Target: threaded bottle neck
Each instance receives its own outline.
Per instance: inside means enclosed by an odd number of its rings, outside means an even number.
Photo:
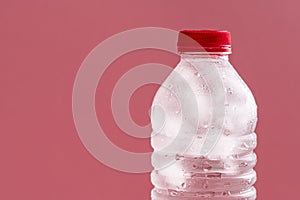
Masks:
[[[229,54],[231,53],[225,52],[179,52],[179,56],[180,55],[182,59],[216,59],[229,60]]]

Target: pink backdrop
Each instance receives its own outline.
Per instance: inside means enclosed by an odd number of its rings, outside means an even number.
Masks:
[[[232,32],[233,49],[232,62],[254,93],[259,107],[258,142],[257,152],[259,161],[256,169],[258,173],[258,199],[270,200],[297,199],[300,187],[299,174],[300,163],[297,159],[299,133],[297,128],[300,96],[298,79],[300,71],[298,57],[300,41],[299,4],[291,0],[281,1],[277,0],[259,1],[218,0],[204,1],[199,0],[181,1],[176,0],[128,1],[112,1],[30,0],[25,1],[9,0],[1,0],[0,5],[0,89],[1,93],[0,102],[1,161],[0,168],[0,199],[14,200],[21,199],[36,200],[40,199],[59,200],[69,199],[76,200],[87,199],[92,200],[109,199],[113,200],[122,199],[127,200],[150,199],[151,182],[148,174],[129,174],[116,171],[105,166],[92,157],[83,146],[78,136],[73,122],[71,101],[73,83],[81,62],[96,45],[113,34],[132,28],[148,26],[166,27],[176,30],[191,28],[200,28],[226,29]],[[130,138],[119,130],[114,123],[109,108],[109,96],[116,77],[120,76],[115,69],[121,66],[119,73],[123,73],[138,64],[153,61],[159,61],[173,66],[177,61],[177,57],[162,52],[149,50],[128,55],[119,59],[108,69],[106,74],[100,82],[96,96],[98,116],[110,139],[119,146],[130,151],[141,152],[151,151],[149,141]],[[157,86],[146,86],[138,90],[134,95],[130,104],[133,117],[138,124],[145,124],[149,121],[147,114],[151,99]]]

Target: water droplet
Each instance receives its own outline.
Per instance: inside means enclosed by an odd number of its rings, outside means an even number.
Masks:
[[[251,179],[247,179],[245,180],[244,180],[240,183],[243,185],[250,185],[251,183]]]
[[[200,77],[200,73],[199,72],[195,72],[194,75],[198,77]]]
[[[160,194],[162,193],[162,191],[158,189],[155,189],[156,192]]]
[[[198,158],[201,159],[202,159],[202,160],[206,158],[206,157],[202,155]]]
[[[202,168],[204,172],[205,171],[206,172],[212,169],[212,166],[208,165],[209,164],[204,164]]]
[[[231,88],[227,88],[226,90],[228,94],[231,94],[229,95],[233,94],[233,92]]]
[[[249,164],[245,162],[241,162],[243,163],[240,163],[239,167],[247,167],[248,165]]]
[[[224,192],[222,194],[223,196],[227,196],[231,195],[231,192],[229,191]]]
[[[177,196],[178,192],[173,190],[168,192],[171,194],[169,195],[173,196]]]
[[[192,167],[193,169],[197,169],[199,167],[197,165],[193,164]]]
[[[227,129],[225,129],[224,131],[224,135],[228,136],[232,133]]]
[[[235,159],[239,158],[239,155],[237,154],[233,154],[229,157]]]
[[[208,187],[208,186],[207,182],[203,182],[205,183],[202,183],[202,188],[207,189]]]
[[[206,84],[202,84],[201,87],[202,90],[206,92],[210,91],[209,90],[208,86]]]
[[[180,160],[184,158],[184,156],[177,154],[176,153],[175,158],[176,160]]]
[[[182,183],[181,186],[182,188],[186,188],[186,183]]]
[[[179,114],[181,112],[178,110],[174,112],[177,114]]]
[[[203,137],[202,134],[197,134],[197,138],[200,139],[204,138]]]

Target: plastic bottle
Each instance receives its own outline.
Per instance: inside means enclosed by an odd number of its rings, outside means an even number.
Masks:
[[[196,199],[223,200],[256,200],[256,191],[253,185],[256,180],[256,174],[253,168],[256,163],[256,155],[253,151],[256,146],[256,135],[254,131],[257,120],[257,107],[253,96],[250,90],[229,62],[229,54],[231,54],[231,40],[229,31],[201,30],[185,30],[179,32],[178,43],[178,50],[181,57],[180,62],[158,90],[154,98],[151,110],[152,133],[151,144],[154,149],[152,156],[152,162],[154,169],[151,174],[151,180],[154,187],[151,194],[152,200],[192,200]]]

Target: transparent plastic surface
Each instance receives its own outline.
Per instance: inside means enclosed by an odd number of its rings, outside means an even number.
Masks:
[[[151,181],[155,188],[152,191],[152,200],[187,200],[191,199],[230,200],[256,200],[256,192],[253,186],[256,180],[256,174],[253,168],[256,163],[256,155],[253,151],[256,146],[256,135],[254,131],[257,120],[257,107],[252,93],[230,63],[227,55],[200,55],[182,54],[180,62],[157,92],[154,98],[151,111],[151,119],[153,131],[151,140],[151,144],[154,149],[152,160],[154,168],[151,174]],[[205,143],[210,140],[211,144],[208,149]],[[184,81],[187,85],[182,87]],[[216,108],[221,111],[215,112]],[[186,146],[181,149],[181,145]]]

